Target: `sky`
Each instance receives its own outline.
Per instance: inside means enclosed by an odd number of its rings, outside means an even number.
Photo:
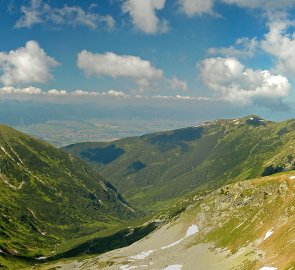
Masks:
[[[295,0],[99,0],[66,0],[0,0],[0,101],[13,100],[31,100],[36,102],[83,103],[92,102],[112,106],[124,105],[153,106],[165,109],[186,109],[196,114],[207,112],[212,117],[225,114],[232,116],[252,112],[272,118],[293,118],[295,75]]]

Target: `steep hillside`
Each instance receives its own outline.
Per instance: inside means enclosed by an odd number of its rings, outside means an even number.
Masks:
[[[45,266],[41,269],[52,269],[53,266],[59,269],[119,269],[123,270],[134,269],[175,270],[186,270],[197,269],[208,270],[212,269],[219,270],[231,269],[236,270],[287,270],[295,269],[295,171],[227,185],[203,196],[192,196],[185,200],[180,201],[179,205],[175,205],[174,208],[182,207],[185,203],[189,205],[184,212],[147,237],[128,247],[107,253],[97,257],[73,261],[62,262],[52,265]]]
[[[124,139],[108,143],[84,143],[67,146],[65,150],[80,157],[96,168],[99,172],[115,185],[122,194],[130,201],[148,210],[157,209],[160,202],[168,203],[173,199],[198,188],[205,190],[216,188],[228,183],[252,178],[263,175],[270,175],[277,172],[294,169],[295,165],[295,149],[293,143],[295,139],[295,119],[278,123],[264,120],[256,116],[250,116],[241,119],[227,120],[219,120],[202,124],[194,127]]]
[[[107,182],[90,167],[72,156],[39,140],[32,138],[5,126],[0,126],[0,256],[0,268],[5,266],[17,269],[18,265],[36,258],[41,260],[48,256],[52,256],[65,251],[91,238],[109,234],[127,225],[127,219],[132,219],[135,215],[134,211],[121,196],[112,185]]]

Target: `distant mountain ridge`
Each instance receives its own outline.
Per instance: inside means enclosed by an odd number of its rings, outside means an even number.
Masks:
[[[134,219],[136,215],[135,211],[128,204],[110,183],[106,182],[100,175],[82,161],[46,143],[23,134],[11,128],[0,125],[0,260],[0,267],[9,267],[9,263],[13,258],[28,259],[52,256],[87,240],[92,236],[107,235],[126,226],[128,220]],[[18,263],[15,259],[12,269],[18,268]]]
[[[83,143],[67,146],[65,150],[83,159],[95,168],[114,185],[130,201],[148,210],[155,206],[153,210],[157,211],[158,203],[166,203],[194,190],[210,190],[232,182],[268,175],[282,171],[295,169],[295,149],[293,145],[295,138],[295,119],[282,122],[276,122],[268,121],[257,116],[252,115],[240,119],[218,120],[209,122],[196,126],[172,131],[149,134],[142,136],[123,139],[108,143]]]

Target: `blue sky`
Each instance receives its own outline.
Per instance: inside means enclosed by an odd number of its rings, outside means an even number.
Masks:
[[[293,94],[295,71],[294,0],[275,1],[271,0],[134,0],[86,0],[82,1],[32,0],[0,0],[0,99],[30,99],[44,101],[64,100],[68,102],[77,99],[94,100],[107,98],[107,102],[111,103],[113,98],[116,104],[122,100],[126,103],[141,102],[148,105],[171,102],[176,106],[186,106],[186,102],[197,104],[208,104],[208,110],[215,106],[241,108],[241,111],[266,112],[272,115],[285,110],[288,116],[292,117]]]

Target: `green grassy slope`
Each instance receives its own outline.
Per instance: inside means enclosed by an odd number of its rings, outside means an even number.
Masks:
[[[30,263],[34,258],[52,256],[65,251],[78,245],[92,237],[104,236],[127,226],[127,220],[134,218],[136,214],[111,184],[106,181],[90,167],[80,160],[46,143],[23,134],[13,129],[0,125],[0,254],[0,267],[9,267],[15,269],[24,263]]]
[[[264,120],[256,116],[249,116],[241,119],[229,120],[221,120],[205,123],[199,126],[165,132],[150,134],[139,137],[128,138],[108,143],[83,143],[67,146],[65,150],[80,157],[96,168],[99,172],[118,188],[128,200],[147,210],[158,209],[161,203],[166,203],[196,189],[212,189],[228,183],[252,178],[263,175],[269,175],[280,171],[294,169],[295,155],[293,144],[295,137],[295,119],[278,123]]]
[[[185,213],[186,217],[192,219],[193,216],[198,223],[200,232],[192,245],[200,243],[215,243],[216,247],[228,249],[229,254],[235,254],[249,252],[248,257],[251,257],[247,263],[245,269],[259,269],[264,266],[272,266],[278,269],[295,269],[295,245],[294,241],[295,237],[295,176],[294,172],[290,172],[241,182],[235,184],[227,185],[201,198],[194,198],[198,201],[191,210]]]
[[[246,270],[261,269],[265,267],[272,269],[288,270],[295,269],[295,215],[295,171],[292,171],[226,185],[205,195],[192,195],[182,199],[171,208],[179,209],[186,208],[182,213],[174,217],[166,218],[167,224],[140,241],[126,248],[95,257],[85,259],[81,258],[74,261],[61,261],[52,265],[45,265],[39,269],[51,269],[55,267],[62,269],[122,269],[124,264],[126,269],[140,268],[146,265],[152,265],[152,269],[163,269],[169,265],[178,264],[183,266],[183,270],[195,269]],[[185,236],[188,229],[193,225],[198,227],[198,232],[184,240],[180,240]],[[150,254],[138,259],[130,257],[139,254],[146,253],[151,250]],[[170,247],[163,249],[162,247],[172,243]]]

